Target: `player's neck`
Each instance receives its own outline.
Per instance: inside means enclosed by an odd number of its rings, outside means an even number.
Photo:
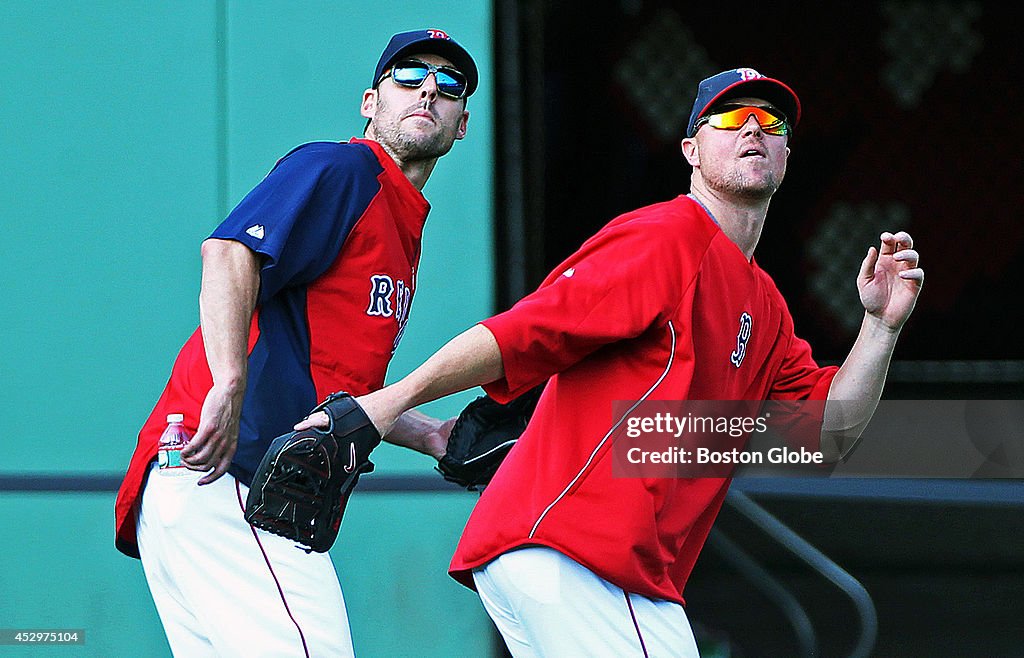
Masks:
[[[384,140],[378,140],[369,129],[363,137],[375,141],[384,149],[415,188],[421,191],[429,178],[437,162],[437,158],[432,158],[420,160],[406,161],[390,146]]]
[[[399,167],[415,188],[421,191],[429,178],[437,162],[436,158],[429,159],[410,162],[404,162],[396,158],[395,160]]]
[[[707,210],[726,236],[737,245],[749,262],[752,258],[762,232],[770,199],[757,200],[739,199],[719,193],[693,180],[690,195],[694,198]]]

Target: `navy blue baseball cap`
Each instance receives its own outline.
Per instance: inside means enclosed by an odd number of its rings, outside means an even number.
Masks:
[[[404,56],[416,54],[435,54],[447,59],[466,76],[467,82],[466,98],[473,94],[478,84],[478,70],[472,57],[466,49],[448,35],[445,31],[437,29],[424,29],[398,33],[393,36],[378,61],[373,79],[372,88],[377,88],[381,78],[391,65]]]
[[[766,100],[785,114],[791,127],[798,123],[801,111],[800,101],[795,93],[790,87],[778,80],[764,76],[750,68],[738,68],[719,73],[700,82],[691,114],[687,126],[686,137],[694,137],[696,121],[716,104],[732,98],[748,97]]]

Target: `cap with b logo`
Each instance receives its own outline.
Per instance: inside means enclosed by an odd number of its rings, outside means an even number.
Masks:
[[[476,91],[478,83],[478,70],[472,57],[466,49],[448,35],[445,31],[437,29],[425,29],[399,33],[394,35],[380,57],[374,75],[372,87],[376,88],[385,72],[398,60],[402,57],[419,54],[434,54],[445,58],[451,62],[453,66],[464,74],[467,80],[467,97]]]
[[[801,108],[799,99],[793,90],[787,85],[778,80],[764,76],[752,68],[738,68],[719,73],[700,82],[691,114],[687,125],[686,136],[693,137],[697,120],[716,104],[733,98],[748,97],[766,100],[785,114],[790,126],[795,126],[799,120]]]

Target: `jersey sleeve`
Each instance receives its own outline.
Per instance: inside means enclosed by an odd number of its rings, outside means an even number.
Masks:
[[[834,366],[821,367],[813,360],[811,346],[804,340],[791,334],[789,347],[769,392],[769,400],[825,400],[838,368]]]
[[[703,249],[682,245],[678,235],[660,236],[645,222],[627,223],[605,228],[549,275],[539,288],[507,311],[482,322],[495,337],[502,355],[505,378],[484,387],[489,394],[499,400],[511,399],[573,365],[603,346],[616,341],[637,337],[653,326],[666,323],[695,279]]]
[[[209,237],[239,241],[263,257],[259,302],[263,303],[285,287],[306,284],[314,280],[331,266],[349,233],[379,189],[377,175],[381,170],[379,163],[367,147],[323,142],[316,142],[298,147],[280,160],[266,177],[247,195]]]

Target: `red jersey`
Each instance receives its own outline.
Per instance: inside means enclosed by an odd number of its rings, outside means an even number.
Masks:
[[[792,317],[770,277],[743,254],[695,199],[683,197],[637,210],[613,220],[547,277],[539,289],[505,312],[482,323],[496,336],[506,376],[484,388],[498,401],[511,399],[549,378],[531,422],[475,506],[450,565],[451,576],[472,588],[471,570],[518,546],[541,545],[558,550],[628,592],[683,603],[682,591],[728,490],[728,478],[613,478],[610,435],[618,420],[611,415],[615,400],[749,400],[826,398],[836,367],[821,368],[813,361],[808,343],[794,336]]]
[[[353,138],[349,143],[314,142],[296,148],[280,160],[263,181],[246,196],[210,237],[241,242],[261,256],[260,289],[249,337],[247,379],[237,447],[229,472],[247,485],[273,438],[287,432],[330,392],[342,390],[359,396],[382,387],[390,360],[404,332],[415,287],[422,231],[430,206],[384,149],[374,141]],[[165,390],[139,434],[138,443],[116,501],[116,547],[137,558],[134,505],[139,498],[168,413],[183,413],[187,429],[196,432],[202,405],[213,383],[199,328],[180,350]]]

